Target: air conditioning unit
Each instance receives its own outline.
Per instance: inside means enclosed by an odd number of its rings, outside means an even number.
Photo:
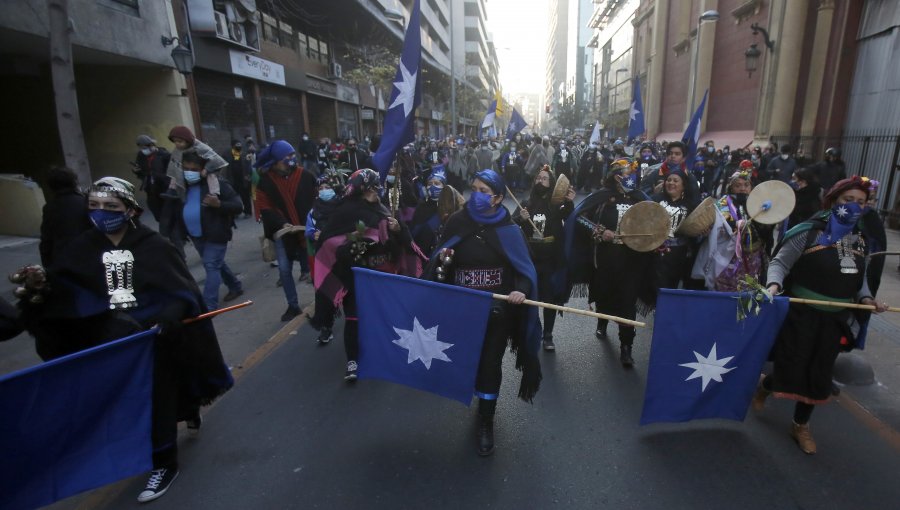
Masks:
[[[342,69],[341,65],[336,62],[331,62],[330,69],[330,73],[331,77],[340,79],[342,76]]]
[[[229,23],[229,34],[231,39],[236,42],[243,45],[247,45],[246,35],[242,24],[235,22]]]
[[[225,13],[214,11],[215,20],[216,24],[216,31],[218,37],[229,38],[229,24]]]

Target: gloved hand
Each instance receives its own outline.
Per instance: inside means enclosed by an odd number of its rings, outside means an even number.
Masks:
[[[9,279],[12,283],[22,285],[14,291],[15,297],[32,304],[38,304],[44,302],[44,296],[50,290],[45,269],[40,265],[29,265],[21,268],[9,275]]]
[[[170,339],[176,339],[184,326],[182,320],[186,318],[189,311],[189,304],[181,300],[173,300],[166,306],[158,316],[156,325],[159,329],[159,336]]]

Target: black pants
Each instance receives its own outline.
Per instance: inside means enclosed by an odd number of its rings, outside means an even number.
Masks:
[[[176,365],[174,361],[174,345],[167,343],[167,339],[158,337],[155,342],[152,406],[151,437],[153,451],[152,456],[154,469],[162,468],[177,469],[177,432],[178,410],[178,393],[176,371]]]
[[[502,380],[502,360],[507,347],[510,330],[510,322],[513,318],[508,305],[502,304],[495,304],[491,309],[478,368],[475,387],[478,392],[489,395],[498,395]]]
[[[332,301],[320,292],[316,290],[315,295],[315,316],[310,320],[311,324],[315,329],[328,328],[332,328],[334,323],[335,313],[336,311]]]
[[[647,254],[636,252],[622,245],[610,243],[602,243],[597,246],[596,267],[591,284],[590,294],[598,312],[623,318],[634,320],[636,316],[636,303],[646,264]],[[636,334],[633,326],[618,324],[619,340],[624,345],[632,345]],[[598,319],[598,330],[605,331],[609,322],[605,319]]]
[[[348,361],[357,361],[359,356],[359,331],[357,311],[355,299],[355,292],[350,291],[343,297],[343,309],[345,318],[344,333],[344,344],[346,356]]]

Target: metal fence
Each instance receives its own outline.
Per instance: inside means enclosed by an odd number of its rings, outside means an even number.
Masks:
[[[900,228],[900,177],[900,130],[893,129],[889,130],[852,131],[837,137],[784,135],[771,137],[771,141],[776,142],[781,146],[786,143],[791,145],[795,151],[802,150],[807,162],[819,161],[828,147],[839,147],[849,175],[865,176],[880,181],[877,207],[891,228]]]

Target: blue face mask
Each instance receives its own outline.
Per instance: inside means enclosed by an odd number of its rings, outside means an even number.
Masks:
[[[184,177],[185,181],[189,184],[195,184],[201,181],[201,173],[198,171],[184,170]]]
[[[128,220],[127,212],[121,211],[111,211],[99,209],[89,210],[89,217],[96,229],[102,233],[109,234],[117,232],[123,228]]]
[[[432,200],[438,200],[438,199],[443,188],[442,186],[431,185],[427,188],[429,196]]]
[[[386,183],[391,184],[392,184],[395,182],[396,178],[396,176],[394,175],[387,175],[386,178]]]
[[[845,204],[835,204],[832,208],[832,216],[836,221],[842,225],[854,226],[858,221],[863,212],[863,208],[856,202],[849,202]]]
[[[335,197],[335,191],[332,189],[322,189],[324,190],[320,190],[318,195],[321,200],[325,201],[329,201]]]
[[[482,214],[490,210],[493,206],[491,203],[492,195],[481,192],[472,192],[470,199],[469,199],[472,204],[472,207],[475,212]]]

